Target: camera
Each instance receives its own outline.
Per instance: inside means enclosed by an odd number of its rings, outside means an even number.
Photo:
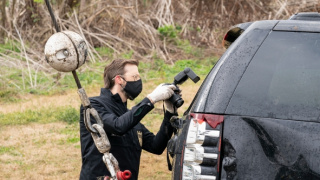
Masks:
[[[176,86],[176,90],[174,90],[175,93],[169,98],[170,102],[177,108],[181,107],[183,105],[184,101],[181,97],[180,94],[181,91],[177,85],[183,83],[189,78],[195,83],[197,83],[200,79],[200,77],[195,74],[188,66],[187,68],[186,68],[175,76],[172,84]]]

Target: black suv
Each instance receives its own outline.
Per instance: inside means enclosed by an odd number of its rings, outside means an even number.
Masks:
[[[179,180],[213,180],[217,179],[264,180],[278,179],[289,180],[297,179],[306,180],[313,180],[320,179],[320,22],[299,20],[270,20],[243,24],[232,28],[225,38],[228,48],[203,82],[192,103],[182,118],[183,126],[178,132],[178,137],[175,142],[175,146],[173,166],[173,180]]]

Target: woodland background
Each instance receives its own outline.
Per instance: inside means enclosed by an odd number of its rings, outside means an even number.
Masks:
[[[189,41],[193,46],[205,49],[209,52],[221,53],[221,41],[226,30],[233,25],[244,22],[271,19],[285,19],[297,12],[310,11],[318,11],[320,4],[319,0],[194,0],[51,0],[54,12],[62,30],[71,30],[79,33],[85,37],[91,48],[91,55],[89,61],[103,60],[94,49],[102,46],[110,48],[116,56],[123,52],[132,51],[133,56],[145,60],[151,60],[155,55],[168,63],[172,63],[176,60],[188,58],[182,50],[176,47],[178,42],[171,39],[177,37]],[[26,60],[30,60],[29,68],[38,68],[42,70],[47,70],[43,62],[43,48],[46,41],[55,31],[47,9],[43,0],[0,0],[0,43],[17,42],[28,45],[20,47]],[[11,66],[3,60],[6,56],[1,55],[0,62],[6,66]]]
[[[309,11],[318,11],[320,4],[319,0],[188,0],[51,0],[55,15],[62,30],[69,30],[77,32],[85,38],[90,48],[88,62],[107,61],[127,53],[133,58],[148,62],[160,59],[166,63],[171,64],[180,59],[191,59],[195,57],[201,59],[215,55],[220,55],[225,51],[220,44],[227,29],[236,24],[249,21],[273,19],[286,19],[295,13]],[[48,11],[43,0],[0,0],[0,45],[0,62],[1,66],[0,79],[7,83],[0,83],[0,88],[37,89],[38,72],[42,72],[48,77],[56,76],[56,82],[63,76],[48,66],[44,60],[44,46],[46,41],[55,31]],[[7,71],[2,70],[6,67],[19,69],[21,76],[22,85],[10,80]],[[98,49],[102,47],[108,56],[102,56]]]
[[[51,0],[55,15],[62,30],[69,30],[77,32],[85,38],[90,49],[88,61],[92,62],[109,60],[118,57],[124,53],[129,53],[131,58],[137,58],[146,62],[161,59],[166,63],[171,64],[180,59],[191,59],[196,55],[198,59],[203,59],[209,56],[222,54],[224,50],[220,44],[227,29],[236,24],[249,21],[273,19],[285,19],[298,12],[309,11],[318,11],[320,4],[319,0],[190,0]],[[1,66],[0,75],[0,80],[10,82],[12,87],[22,89],[29,88],[37,88],[37,72],[43,72],[56,75],[59,81],[60,76],[49,67],[44,60],[44,46],[46,41],[55,31],[46,6],[43,0],[0,0],[0,45],[0,62]],[[23,79],[23,87],[10,81],[10,77],[3,75],[8,73],[2,69],[5,67],[10,68],[19,68]],[[109,53],[108,57],[103,57],[99,51],[102,46]],[[8,88],[7,84],[1,83],[1,88]]]

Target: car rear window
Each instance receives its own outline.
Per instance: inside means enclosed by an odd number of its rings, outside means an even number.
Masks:
[[[301,120],[309,120],[318,121],[320,112],[320,33],[294,32],[272,31],[256,53],[240,81],[227,107],[226,113],[249,116],[254,116],[275,118]]]

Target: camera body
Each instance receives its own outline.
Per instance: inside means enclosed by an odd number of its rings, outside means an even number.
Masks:
[[[181,107],[183,105],[184,101],[181,97],[180,93],[181,91],[178,86],[178,85],[183,83],[189,78],[195,83],[197,83],[200,79],[200,77],[195,74],[188,66],[187,68],[186,68],[175,76],[174,78],[174,82],[172,84],[176,86],[176,90],[174,90],[175,93],[169,98],[170,102],[177,108]]]

